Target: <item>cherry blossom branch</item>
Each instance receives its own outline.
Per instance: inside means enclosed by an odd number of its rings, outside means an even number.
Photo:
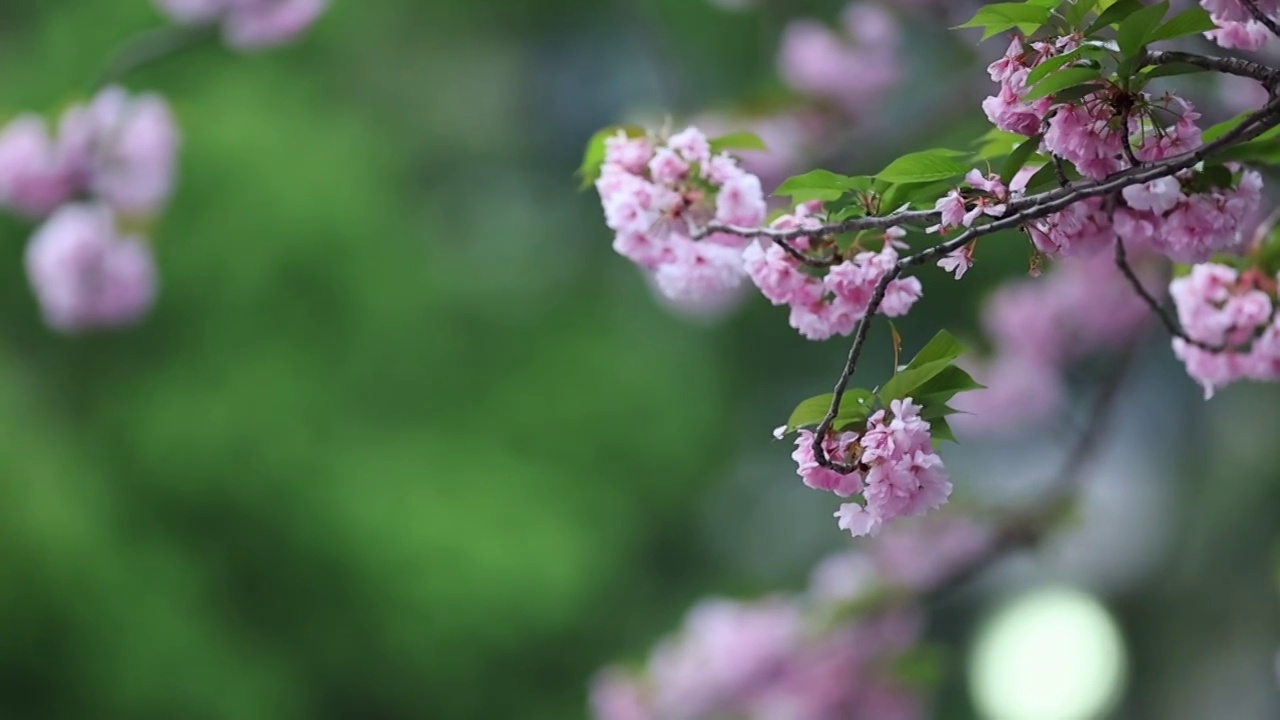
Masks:
[[[1138,343],[1134,342],[1125,349],[1100,386],[1083,429],[1068,449],[1063,463],[1050,483],[1050,493],[1035,511],[1012,517],[998,527],[996,537],[986,551],[952,572],[930,595],[941,595],[960,586],[978,574],[1019,549],[1033,545],[1042,538],[1062,507],[1079,488],[1089,465],[1105,445],[1104,439],[1114,417],[1120,394],[1137,354]]]
[[[1127,260],[1127,256],[1124,239],[1117,237],[1115,249],[1115,264],[1128,281],[1138,296],[1147,304],[1158,319],[1171,336],[1178,338],[1189,344],[1211,353],[1221,353],[1228,349],[1226,346],[1208,344],[1192,338],[1186,334],[1160,301],[1147,290]]]
[[[1262,10],[1255,0],[1241,0],[1241,2],[1253,18],[1266,27],[1275,36],[1280,37],[1280,25]]]
[[[1151,65],[1190,64],[1210,71],[1254,79],[1271,89],[1280,83],[1280,70],[1259,63],[1237,58],[1214,57],[1175,51],[1149,51],[1145,61]]]
[[[906,270],[957,251],[981,236],[1016,228],[1059,211],[1082,200],[1109,195],[1129,186],[1152,181],[1193,167],[1218,152],[1250,140],[1280,124],[1280,99],[1274,99],[1220,138],[1193,151],[1118,173],[1100,181],[1085,182],[1011,202],[1005,216],[981,226],[971,228],[956,237],[901,259],[877,283],[866,312],[855,329],[852,344],[844,367],[834,388],[832,402],[825,417],[814,433],[813,451],[816,462],[823,467],[847,474],[855,471],[857,466],[830,460],[822,443],[839,413],[842,401],[859,359],[872,321],[883,301],[889,285]]]

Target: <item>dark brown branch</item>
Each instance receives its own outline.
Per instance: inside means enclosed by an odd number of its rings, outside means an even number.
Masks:
[[[889,285],[911,267],[921,265],[953,252],[981,236],[1019,227],[1057,212],[1081,200],[1109,195],[1129,186],[1152,181],[1193,167],[1218,152],[1255,138],[1280,123],[1280,99],[1274,99],[1220,138],[1193,151],[1118,173],[1104,180],[1080,183],[1009,203],[1007,215],[982,226],[971,228],[957,237],[901,259],[880,281],[875,288],[866,312],[855,329],[852,344],[844,367],[835,386],[830,408],[814,434],[813,448],[815,459],[820,466],[846,473],[852,473],[856,468],[848,464],[833,462],[822,447],[822,441],[838,416],[844,394],[855,370],[872,321],[883,301]]]
[[[1138,343],[1134,342],[1124,350],[1117,363],[1099,387],[1084,428],[1067,450],[1063,464],[1052,478],[1049,495],[1034,511],[1013,516],[999,526],[994,540],[984,553],[957,569],[929,594],[934,596],[941,595],[957,588],[981,572],[1015,551],[1034,544],[1043,537],[1051,524],[1061,513],[1063,506],[1078,489],[1090,464],[1105,446],[1104,439],[1114,418],[1122,388],[1137,354]]]
[[[1266,14],[1260,7],[1255,0],[1240,0],[1242,4],[1249,12],[1252,17],[1267,28],[1273,35],[1280,37],[1280,24]]]
[[[1207,56],[1189,53],[1172,51],[1150,51],[1147,56],[1147,63],[1151,65],[1190,64],[1215,72],[1254,79],[1270,89],[1280,83],[1280,70],[1258,63],[1242,59]]]
[[[1144,286],[1128,262],[1124,242],[1122,238],[1117,237],[1115,249],[1115,263],[1121,272],[1131,285],[1138,296],[1146,303],[1171,336],[1181,339],[1187,343],[1209,352],[1218,353],[1225,351],[1227,347],[1208,344],[1194,339],[1185,333],[1159,300],[1152,295]]]

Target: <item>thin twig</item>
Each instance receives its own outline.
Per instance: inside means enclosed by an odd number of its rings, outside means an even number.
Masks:
[[[1128,262],[1125,245],[1122,238],[1117,237],[1115,248],[1115,264],[1131,285],[1136,293],[1150,308],[1171,336],[1181,339],[1187,343],[1209,352],[1218,353],[1225,351],[1226,346],[1215,346],[1192,338],[1185,333],[1159,300],[1154,297],[1145,287]]]
[[[169,26],[141,34],[128,41],[117,50],[113,58],[96,80],[95,88],[101,88],[121,81],[130,74],[144,67],[197,46],[216,37],[215,30],[205,26]]]
[[[985,552],[952,572],[930,595],[942,595],[958,587],[1016,550],[1033,544],[1041,538],[1066,501],[1078,491],[1090,464],[1105,446],[1104,439],[1118,408],[1118,400],[1141,343],[1135,341],[1126,348],[1097,391],[1084,428],[1068,448],[1063,463],[1051,480],[1049,494],[1033,512],[1016,515],[998,527],[996,537]]]
[[[1253,18],[1263,25],[1275,36],[1280,37],[1280,25],[1262,10],[1255,0],[1240,0]]]

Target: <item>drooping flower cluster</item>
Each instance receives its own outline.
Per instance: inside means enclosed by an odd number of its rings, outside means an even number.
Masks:
[[[921,639],[923,615],[911,596],[936,588],[987,552],[995,538],[990,528],[958,519],[936,518],[911,527],[894,528],[868,546],[828,557],[814,569],[807,592],[798,596],[772,596],[748,603],[716,598],[702,601],[690,610],[680,631],[655,647],[640,671],[611,667],[597,674],[591,689],[591,709],[595,720],[711,720],[728,717],[750,720],[914,720],[925,716],[925,699],[894,672],[894,664],[908,656]]]
[[[881,250],[863,250],[827,269],[825,275],[818,275],[778,244],[750,244],[743,253],[746,272],[765,297],[774,304],[790,306],[790,325],[810,340],[822,340],[837,335],[849,335],[867,312],[876,286],[898,261],[897,245],[905,232],[892,228],[881,237]],[[922,286],[917,278],[896,278],[888,284],[878,312],[891,317],[904,316],[922,295]],[[824,220],[817,203],[798,206],[793,214],[780,216],[770,226],[779,230],[796,230],[821,226]],[[829,240],[801,237],[789,242],[792,248],[803,253],[820,252],[819,243],[831,244]]]
[[[986,388],[959,395],[951,404],[965,412],[950,419],[956,430],[971,433],[999,433],[1043,421],[1061,410],[1066,398],[1064,374],[1072,364],[1091,354],[1118,347],[1131,340],[1151,318],[1151,313],[1108,254],[1060,259],[1041,278],[1016,280],[997,289],[984,304],[981,322],[995,352],[985,361],[966,360],[968,369]],[[1156,287],[1150,265],[1139,255],[1130,258],[1140,278],[1155,292]]]
[[[232,47],[243,50],[251,50],[272,47],[288,43],[307,30],[327,8],[328,0],[155,0],[156,7],[175,23],[195,26],[220,25],[225,42]]]
[[[839,32],[818,21],[807,19],[795,20],[784,29],[777,61],[779,74],[788,85],[802,94],[834,103],[850,115],[856,117],[864,114],[867,108],[876,106],[899,79],[902,66],[899,50],[897,22],[889,12],[875,3],[857,2],[849,5],[842,15],[842,26]]]
[[[73,106],[62,115],[55,135],[43,118],[30,114],[19,116],[0,132],[0,206],[32,219],[50,218],[34,235],[27,249],[27,272],[49,326],[68,332],[127,324],[137,319],[149,308],[155,292],[155,274],[150,246],[125,228],[143,225],[165,205],[173,188],[179,132],[166,102],[157,95],[133,96],[114,86],[100,92],[89,104]]]
[[[1223,47],[1247,50],[1260,50],[1271,37],[1270,31],[1253,16],[1242,0],[1200,0],[1201,6],[1210,13],[1211,18],[1218,28],[1205,33],[1205,36],[1213,40]],[[1262,12],[1273,20],[1280,21],[1280,0],[1253,0],[1253,4]]]
[[[1131,93],[1116,86],[1102,84],[1097,91],[1070,102],[1058,102],[1052,95],[1027,101],[1027,80],[1032,70],[1047,59],[1079,45],[1068,36],[1053,43],[1033,43],[1029,51],[1015,38],[1005,55],[990,66],[989,74],[1001,86],[999,93],[983,102],[988,116],[998,129],[1030,136],[1043,133],[1043,150],[1068,162],[1085,178],[1101,179],[1130,166],[1133,160],[1151,162],[1192,151],[1201,145],[1200,116],[1189,102],[1171,94],[1155,97],[1147,93]],[[1230,251],[1240,244],[1242,227],[1255,212],[1261,196],[1261,177],[1255,172],[1234,167],[1196,168],[1125,189],[1117,206],[1109,209],[1104,198],[1090,198],[1027,225],[1036,248],[1049,255],[1088,255],[1106,248],[1119,236],[1138,247],[1147,247],[1180,262],[1200,262],[1221,251]]]
[[[885,523],[899,517],[920,516],[943,505],[953,489],[941,460],[934,451],[929,422],[920,417],[921,407],[907,398],[892,401],[888,410],[880,409],[869,417],[862,433],[846,432],[824,438],[823,447],[832,461],[856,466],[855,472],[844,474],[818,464],[813,448],[814,434],[807,430],[800,431],[792,457],[797,464],[797,472],[807,486],[846,497],[860,494],[862,502],[844,503],[835,514],[840,528],[856,536],[877,534]]]
[[[742,250],[749,242],[737,236],[719,232],[699,241],[691,238],[695,230],[713,219],[730,225],[757,227],[763,222],[767,209],[759,178],[744,171],[729,154],[712,154],[710,143],[699,129],[690,128],[668,138],[630,137],[622,132],[606,141],[605,161],[596,184],[609,227],[617,234],[613,246],[617,252],[652,272],[662,293],[673,300],[695,303],[715,300],[739,286],[743,279]]]
[[[1171,281],[1169,291],[1175,303],[1179,320],[1188,337],[1214,349],[1204,349],[1177,337],[1172,340],[1174,354],[1185,363],[1188,374],[1203,386],[1206,398],[1211,397],[1215,390],[1240,379],[1267,381],[1280,380],[1280,321],[1275,314],[1277,280],[1255,270],[1240,271],[1224,265],[1207,263],[1194,266],[1189,274]]]

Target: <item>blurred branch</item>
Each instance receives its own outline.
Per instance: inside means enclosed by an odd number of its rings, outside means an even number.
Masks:
[[[1017,550],[1031,546],[1040,541],[1060,518],[1078,492],[1090,464],[1105,446],[1104,439],[1115,416],[1119,397],[1137,354],[1139,342],[1135,341],[1124,349],[1117,362],[1100,385],[1082,431],[1068,449],[1062,465],[1052,479],[1049,494],[1036,510],[1013,517],[998,527],[996,537],[988,549],[945,579],[931,594],[937,596],[957,588],[981,572]]]
[[[135,71],[200,45],[216,37],[215,29],[208,26],[168,26],[138,35],[127,41],[116,50],[108,64],[95,81],[95,89],[118,83]]]

